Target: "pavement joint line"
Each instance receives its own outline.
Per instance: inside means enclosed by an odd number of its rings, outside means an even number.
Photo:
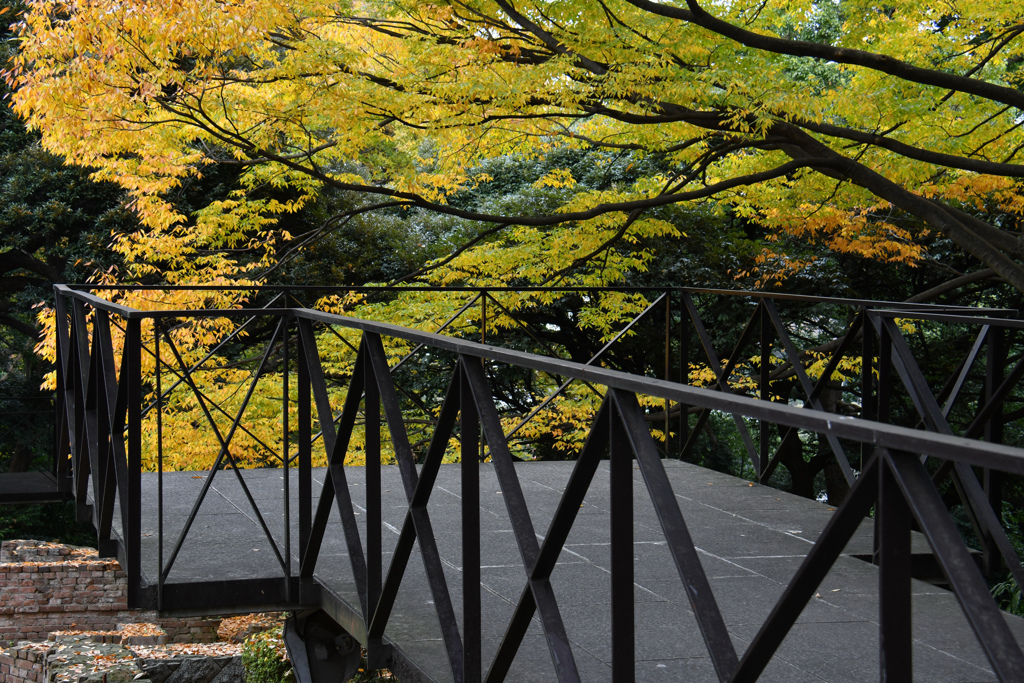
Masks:
[[[450,495],[459,500],[461,500],[462,496],[451,491],[439,485],[435,485],[434,489],[435,488],[444,492]]]
[[[578,557],[585,562],[592,563],[589,559],[582,555],[566,548],[563,545],[563,551],[568,553],[576,557]]]
[[[564,494],[564,489],[560,490],[548,485],[538,481],[532,479],[528,479],[527,481],[538,485],[549,490]]]
[[[802,560],[807,556],[803,555],[760,555],[758,556],[729,556],[733,559],[739,560],[744,559],[800,559]],[[710,553],[707,553],[698,547],[698,551],[714,556]],[[728,561],[725,557],[718,557],[721,559]]]
[[[947,650],[933,646],[914,637],[913,642],[916,644],[957,661],[968,665],[978,669],[980,671],[990,674],[994,673],[990,668],[982,666],[946,651]]]
[[[513,568],[524,569],[522,563],[518,564],[492,565],[481,565],[480,569],[500,569]],[[557,562],[555,566],[565,565],[592,564],[584,558],[582,562]]]
[[[762,575],[752,570],[728,559],[710,552],[702,548],[694,546],[697,552],[726,563],[743,570],[755,576],[760,576]],[[741,559],[740,557],[735,559]]]
[[[738,513],[714,506],[709,504],[677,493],[675,497],[705,507],[755,525],[764,528],[798,539],[813,545],[815,541],[802,536],[795,535],[795,533],[801,533],[803,532],[781,531],[773,528],[770,524],[754,519],[746,517]]]
[[[611,546],[611,542],[595,542],[593,543],[579,543],[565,544],[564,548],[573,547]],[[634,541],[632,545],[658,545],[662,546],[667,545],[667,541]]]
[[[753,572],[743,575],[722,575],[708,576],[708,579],[712,581],[716,580],[733,579],[749,579],[756,576],[761,576]],[[748,572],[751,570],[747,570]]]

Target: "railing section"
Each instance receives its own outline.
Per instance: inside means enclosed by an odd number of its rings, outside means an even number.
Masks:
[[[1000,311],[836,301],[854,311],[817,381],[812,379],[777,304],[794,299],[746,293],[754,308],[749,322],[723,361],[694,301],[709,293],[676,289],[652,303],[666,307],[666,349],[674,348],[680,374],[689,374],[690,340],[696,337],[714,377],[710,388],[599,367],[597,356],[583,363],[294,306],[286,295],[259,309],[140,311],[106,301],[84,291],[57,286],[59,446],[58,473],[67,478],[84,517],[95,523],[103,553],[117,554],[129,577],[129,603],[171,609],[184,607],[184,594],[168,578],[215,475],[235,476],[281,567],[276,601],[298,606],[313,580],[331,509],[337,508],[359,597],[360,620],[346,625],[367,649],[371,665],[382,663],[389,652],[384,635],[417,540],[455,681],[503,681],[534,615],[538,615],[559,681],[580,680],[550,577],[601,459],[610,458],[611,478],[611,555],[613,559],[611,582],[613,678],[621,682],[634,679],[634,612],[632,548],[632,467],[639,469],[720,681],[752,681],[758,677],[865,516],[875,512],[879,564],[881,673],[884,680],[909,680],[912,674],[910,631],[910,530],[921,529],[999,680],[1018,680],[1024,659],[936,486],[950,476],[989,552],[990,566],[1004,562],[1019,583],[1021,566],[991,504],[999,476],[1024,476],[1024,450],[999,444],[1000,429],[1009,418],[1003,408],[1024,371],[1024,359],[1007,368],[1007,338],[1022,327]],[[664,468],[672,410],[681,428],[678,453],[685,457],[711,413],[732,415],[757,478],[767,480],[779,463],[779,451],[802,430],[823,437],[849,485],[848,493],[746,651],[735,651]],[[502,424],[493,384],[495,368],[512,368],[557,378],[555,392],[580,381],[602,396],[562,499],[540,543],[516,473],[508,426]],[[141,564],[141,474],[144,454],[163,475],[162,408],[174,389],[188,391],[215,436],[214,457],[184,527],[166,555],[161,524],[157,573],[144,574]],[[482,454],[494,464],[525,574],[521,595],[494,659],[484,661],[481,654],[479,468]],[[171,334],[172,327],[196,317],[241,320],[224,345],[255,319],[275,321],[240,400],[231,411],[218,404],[194,378],[213,353],[188,361]],[[414,450],[403,410],[411,399],[396,383],[385,347],[388,338],[451,360],[448,380],[425,452]],[[434,538],[427,502],[451,438],[458,438],[461,448],[463,583],[461,630]],[[980,330],[970,352],[936,397],[915,359],[897,319],[943,321]],[[241,433],[284,472],[284,537],[274,534],[245,482],[236,444]],[[401,474],[406,516],[389,566],[382,566],[381,447],[388,446]],[[860,351],[863,417],[848,417],[822,409],[821,392],[842,360]],[[271,444],[248,424],[246,410],[262,377],[280,376],[281,432]],[[988,349],[984,390],[975,418],[961,435],[954,435],[947,418],[984,348]],[[367,490],[366,519],[357,520],[344,465],[358,417],[362,415]],[[352,345],[355,354],[343,406],[334,405],[322,343],[333,335]],[[772,358],[796,376],[804,406],[771,399]],[[747,345],[756,340],[760,360],[745,391],[731,382]],[[896,394],[911,401],[923,429],[886,423]],[[327,461],[326,481],[316,501],[312,495],[311,462],[317,448]],[[663,403],[666,438],[660,444],[652,436],[652,397]],[[143,411],[156,429],[155,453],[143,453]],[[290,476],[297,477],[299,509],[292,510],[287,493]],[[298,516],[298,544],[289,535],[291,515]],[[671,301],[681,313],[677,337]],[[768,425],[776,431],[774,455]]]

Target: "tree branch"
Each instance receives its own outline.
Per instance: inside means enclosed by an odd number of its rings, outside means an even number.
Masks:
[[[11,249],[0,253],[0,273],[18,270],[26,270],[39,275],[49,282],[57,282],[60,278],[60,271],[54,268],[45,262],[20,249]]]
[[[30,324],[12,316],[0,314],[0,325],[5,326],[31,339],[35,342],[39,342],[40,330]]]
[[[785,176],[802,168],[831,164],[830,160],[809,158],[791,161],[768,170],[731,178],[702,188],[630,201],[603,203],[587,210],[551,214],[507,216],[476,212],[430,201],[415,193],[400,191],[384,187],[341,182],[318,170],[309,168],[290,160],[276,157],[272,152],[261,150],[257,153],[271,160],[308,174],[335,189],[373,194],[404,200],[402,205],[419,207],[438,213],[476,221],[505,225],[548,226],[571,222],[588,220],[611,212],[628,212],[706,198],[728,190]]]
[[[972,283],[982,281],[988,279],[998,279],[998,275],[992,268],[988,268],[963,275],[931,288],[925,291],[906,299],[906,303],[925,303],[935,299],[944,294]]]
[[[699,6],[696,0],[687,0],[689,10],[647,0],[625,0],[631,4],[645,11],[665,17],[691,23],[751,48],[779,54],[801,57],[807,57],[868,68],[911,82],[974,95],[1013,106],[1024,110],[1024,92],[973,78],[916,66],[887,55],[860,50],[835,47],[825,44],[771,37],[740,28],[709,14]]]

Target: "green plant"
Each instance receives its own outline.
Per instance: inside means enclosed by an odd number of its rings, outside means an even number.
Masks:
[[[1008,572],[1005,581],[992,585],[991,592],[1002,610],[1006,611],[1019,616],[1024,616],[1024,600],[1022,600],[1022,589]],[[1024,510],[1008,501],[1003,501],[1002,515],[1004,528],[1019,557],[1024,555]],[[1018,493],[1011,488],[1010,493]]]
[[[1022,605],[1022,594],[1021,590],[1012,577],[1000,583],[993,585],[991,589],[992,594],[999,604],[1000,609],[1019,616],[1024,616],[1024,605]]]
[[[246,639],[242,648],[242,661],[245,671],[245,683],[282,683],[293,680],[292,668],[287,658],[280,625],[272,629],[255,634]]]

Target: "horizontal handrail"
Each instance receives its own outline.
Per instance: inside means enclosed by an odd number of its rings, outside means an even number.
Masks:
[[[364,286],[343,287],[307,285],[266,285],[241,287],[237,285],[179,285],[175,286],[137,285],[104,286],[83,284],[61,284],[54,287],[71,295],[88,290],[117,291],[304,291],[370,293],[449,292],[555,292],[578,293],[615,292],[625,293],[660,292],[685,293],[772,300],[876,308],[880,307],[910,311],[952,311],[996,315],[1018,315],[1018,311],[1014,309],[891,301],[840,297],[826,297],[747,290],[736,290],[705,288],[652,286],[647,287],[605,286],[586,287],[474,286]],[[146,314],[162,314],[163,312],[150,311]]]
[[[212,309],[176,311],[143,311],[112,303],[88,293],[76,291],[65,285],[57,285],[57,291],[87,302],[99,309],[117,313],[128,319],[138,319],[183,316],[197,317],[244,316],[290,316],[397,338],[464,355],[511,364],[533,370],[557,374],[651,396],[821,433],[830,432],[839,437],[896,450],[918,452],[923,455],[958,460],[977,466],[993,468],[1024,475],[1024,452],[1009,446],[980,442],[965,438],[927,432],[864,419],[820,412],[699,387],[553,358],[390,324],[304,308],[240,309]],[[985,324],[1016,323],[1020,322],[993,320]],[[876,302],[892,306],[892,302]],[[754,296],[762,293],[743,293]]]
[[[975,466],[989,467],[1024,475],[1024,451],[1009,446],[979,442],[964,438],[927,432],[858,418],[814,411],[729,393],[577,363],[421,331],[381,322],[371,321],[306,309],[291,309],[291,313],[297,317],[328,324],[336,324],[382,335],[402,338],[460,354],[515,365],[534,370],[556,373],[632,392],[734,414],[816,432],[831,432],[837,436],[894,450],[909,451],[945,459],[961,460]]]

